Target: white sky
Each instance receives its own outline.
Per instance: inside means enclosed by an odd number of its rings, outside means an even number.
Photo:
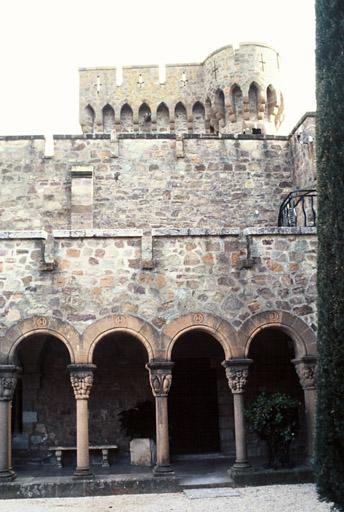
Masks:
[[[287,134],[306,110],[315,110],[314,47],[314,0],[176,0],[61,0],[2,0],[0,7],[1,28],[0,33],[1,62],[0,95],[0,134],[79,133],[78,114],[78,67],[149,64],[202,61],[208,54],[222,46],[247,41],[265,42],[280,52],[284,73],[284,88],[286,119],[282,132]]]

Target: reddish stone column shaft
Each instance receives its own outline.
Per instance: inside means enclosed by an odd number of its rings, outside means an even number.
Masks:
[[[315,424],[316,420],[316,392],[315,388],[311,388],[307,389],[304,389],[305,410],[305,414],[307,433],[307,454],[309,459],[311,459],[313,455],[314,449]]]
[[[155,396],[156,408],[156,426],[157,448],[157,466],[169,466],[170,462],[169,445],[169,437],[168,414],[168,407],[167,396]]]
[[[9,416],[10,402],[7,400],[0,400],[0,476],[8,473],[10,469],[9,460],[9,449],[10,445],[9,430],[8,426],[9,424]]]
[[[88,417],[88,399],[76,399],[76,423],[77,455],[77,465],[76,472],[82,471],[81,472],[89,471],[89,440]]]
[[[248,462],[247,457],[246,432],[246,428],[244,416],[244,394],[233,393],[234,412],[235,432],[235,437],[236,455],[235,464],[241,465],[242,464],[247,465]]]

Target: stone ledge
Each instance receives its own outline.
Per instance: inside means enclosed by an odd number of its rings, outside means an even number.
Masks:
[[[263,236],[267,235],[272,236],[280,235],[284,236],[291,235],[317,235],[317,227],[257,227],[259,228],[254,227],[252,228],[248,227],[243,230],[243,236]]]
[[[45,139],[44,135],[0,135],[0,141],[20,140],[45,140]]]
[[[314,483],[314,475],[312,469],[307,466],[300,466],[289,469],[279,469],[275,470],[271,469],[259,469],[253,468],[253,470],[246,472],[233,472],[231,473],[235,486],[257,486],[281,484]]]
[[[131,238],[135,237],[139,238],[143,236],[143,229],[83,229],[85,230],[79,229],[77,230],[54,230],[53,233],[54,238]]]
[[[152,237],[196,237],[217,236],[221,237],[226,236],[267,236],[312,235],[316,236],[317,232],[316,228],[310,227],[249,227],[242,230],[239,228],[152,228]],[[140,238],[143,236],[143,229],[125,229],[122,228],[118,229],[86,229],[64,230],[54,230],[52,234],[54,238]],[[0,240],[23,239],[41,239],[46,240],[48,236],[48,232],[43,230],[37,230],[33,231],[25,230],[0,231]]]
[[[0,499],[42,498],[57,497],[108,496],[106,495],[121,494],[157,493],[175,492],[179,492],[180,488],[175,477],[154,477],[149,471],[139,474],[103,475],[96,476],[95,480],[73,480],[72,476],[39,477],[19,477],[14,482],[0,483]]]
[[[152,230],[152,236],[157,237],[167,237],[190,236],[240,236],[241,232],[240,228],[221,228],[217,229],[201,228],[156,228]]]
[[[6,239],[4,240],[13,239],[42,239],[46,240],[48,235],[47,231],[42,230],[32,231],[21,231],[17,230],[19,231],[0,231],[0,239]]]

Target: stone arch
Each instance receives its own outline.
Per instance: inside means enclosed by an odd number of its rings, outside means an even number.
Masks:
[[[285,311],[273,310],[256,314],[245,321],[238,333],[240,343],[242,347],[242,357],[247,357],[248,355],[251,343],[257,333],[264,329],[271,328],[280,329],[290,336],[294,343],[295,355],[297,359],[307,355],[317,355],[316,336],[313,330],[301,319]]]
[[[250,114],[252,118],[257,119],[258,117],[259,103],[260,89],[257,83],[253,81],[250,85],[248,94],[249,98],[249,104]]]
[[[169,110],[167,106],[164,102],[162,102],[158,105],[157,112],[157,131],[162,132],[168,132],[170,128]]]
[[[103,128],[104,133],[111,133],[115,126],[115,114],[114,110],[110,104],[106,104],[103,108],[102,110],[102,114]]]
[[[165,359],[171,360],[172,351],[175,344],[179,337],[187,332],[196,330],[206,332],[215,338],[222,345],[226,360],[236,356],[239,352],[237,334],[234,328],[228,322],[217,316],[209,313],[205,313],[195,312],[179,317],[169,322],[163,329],[163,334],[165,345]]]
[[[234,84],[231,89],[231,91],[232,107],[237,121],[243,114],[243,96],[242,91],[238,84]]]
[[[147,351],[149,361],[159,357],[159,335],[155,328],[149,323],[142,319],[133,315],[115,314],[103,318],[95,322],[86,328],[82,336],[84,350],[86,358],[86,362],[92,363],[94,351],[97,344],[103,337],[116,331],[130,334],[143,344]]]
[[[76,363],[75,352],[80,345],[80,336],[76,329],[68,323],[54,317],[35,316],[21,321],[9,328],[5,335],[3,350],[6,355],[7,353],[7,361],[11,363],[15,358],[17,348],[24,339],[36,334],[43,334],[52,336],[58,339],[64,343],[69,353],[71,363]]]
[[[129,104],[125,103],[121,108],[120,113],[120,117],[121,131],[124,132],[129,132],[133,131],[133,111]]]
[[[142,103],[139,109],[139,128],[141,132],[147,132],[151,131],[151,110],[148,104],[144,102],[145,103]]]
[[[88,104],[85,108],[84,111],[84,122],[85,132],[88,133],[93,133],[95,129],[95,112],[91,105]]]
[[[205,131],[205,109],[203,104],[199,101],[197,101],[193,106],[192,110],[193,122],[193,133],[204,133]]]

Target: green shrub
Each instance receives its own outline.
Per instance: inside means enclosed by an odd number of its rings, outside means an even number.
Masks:
[[[252,430],[263,440],[267,443],[269,460],[268,465],[275,468],[289,464],[289,453],[290,445],[297,433],[299,427],[298,416],[298,401],[285,394],[277,393],[270,395],[262,393],[250,405],[246,410],[245,414]]]

